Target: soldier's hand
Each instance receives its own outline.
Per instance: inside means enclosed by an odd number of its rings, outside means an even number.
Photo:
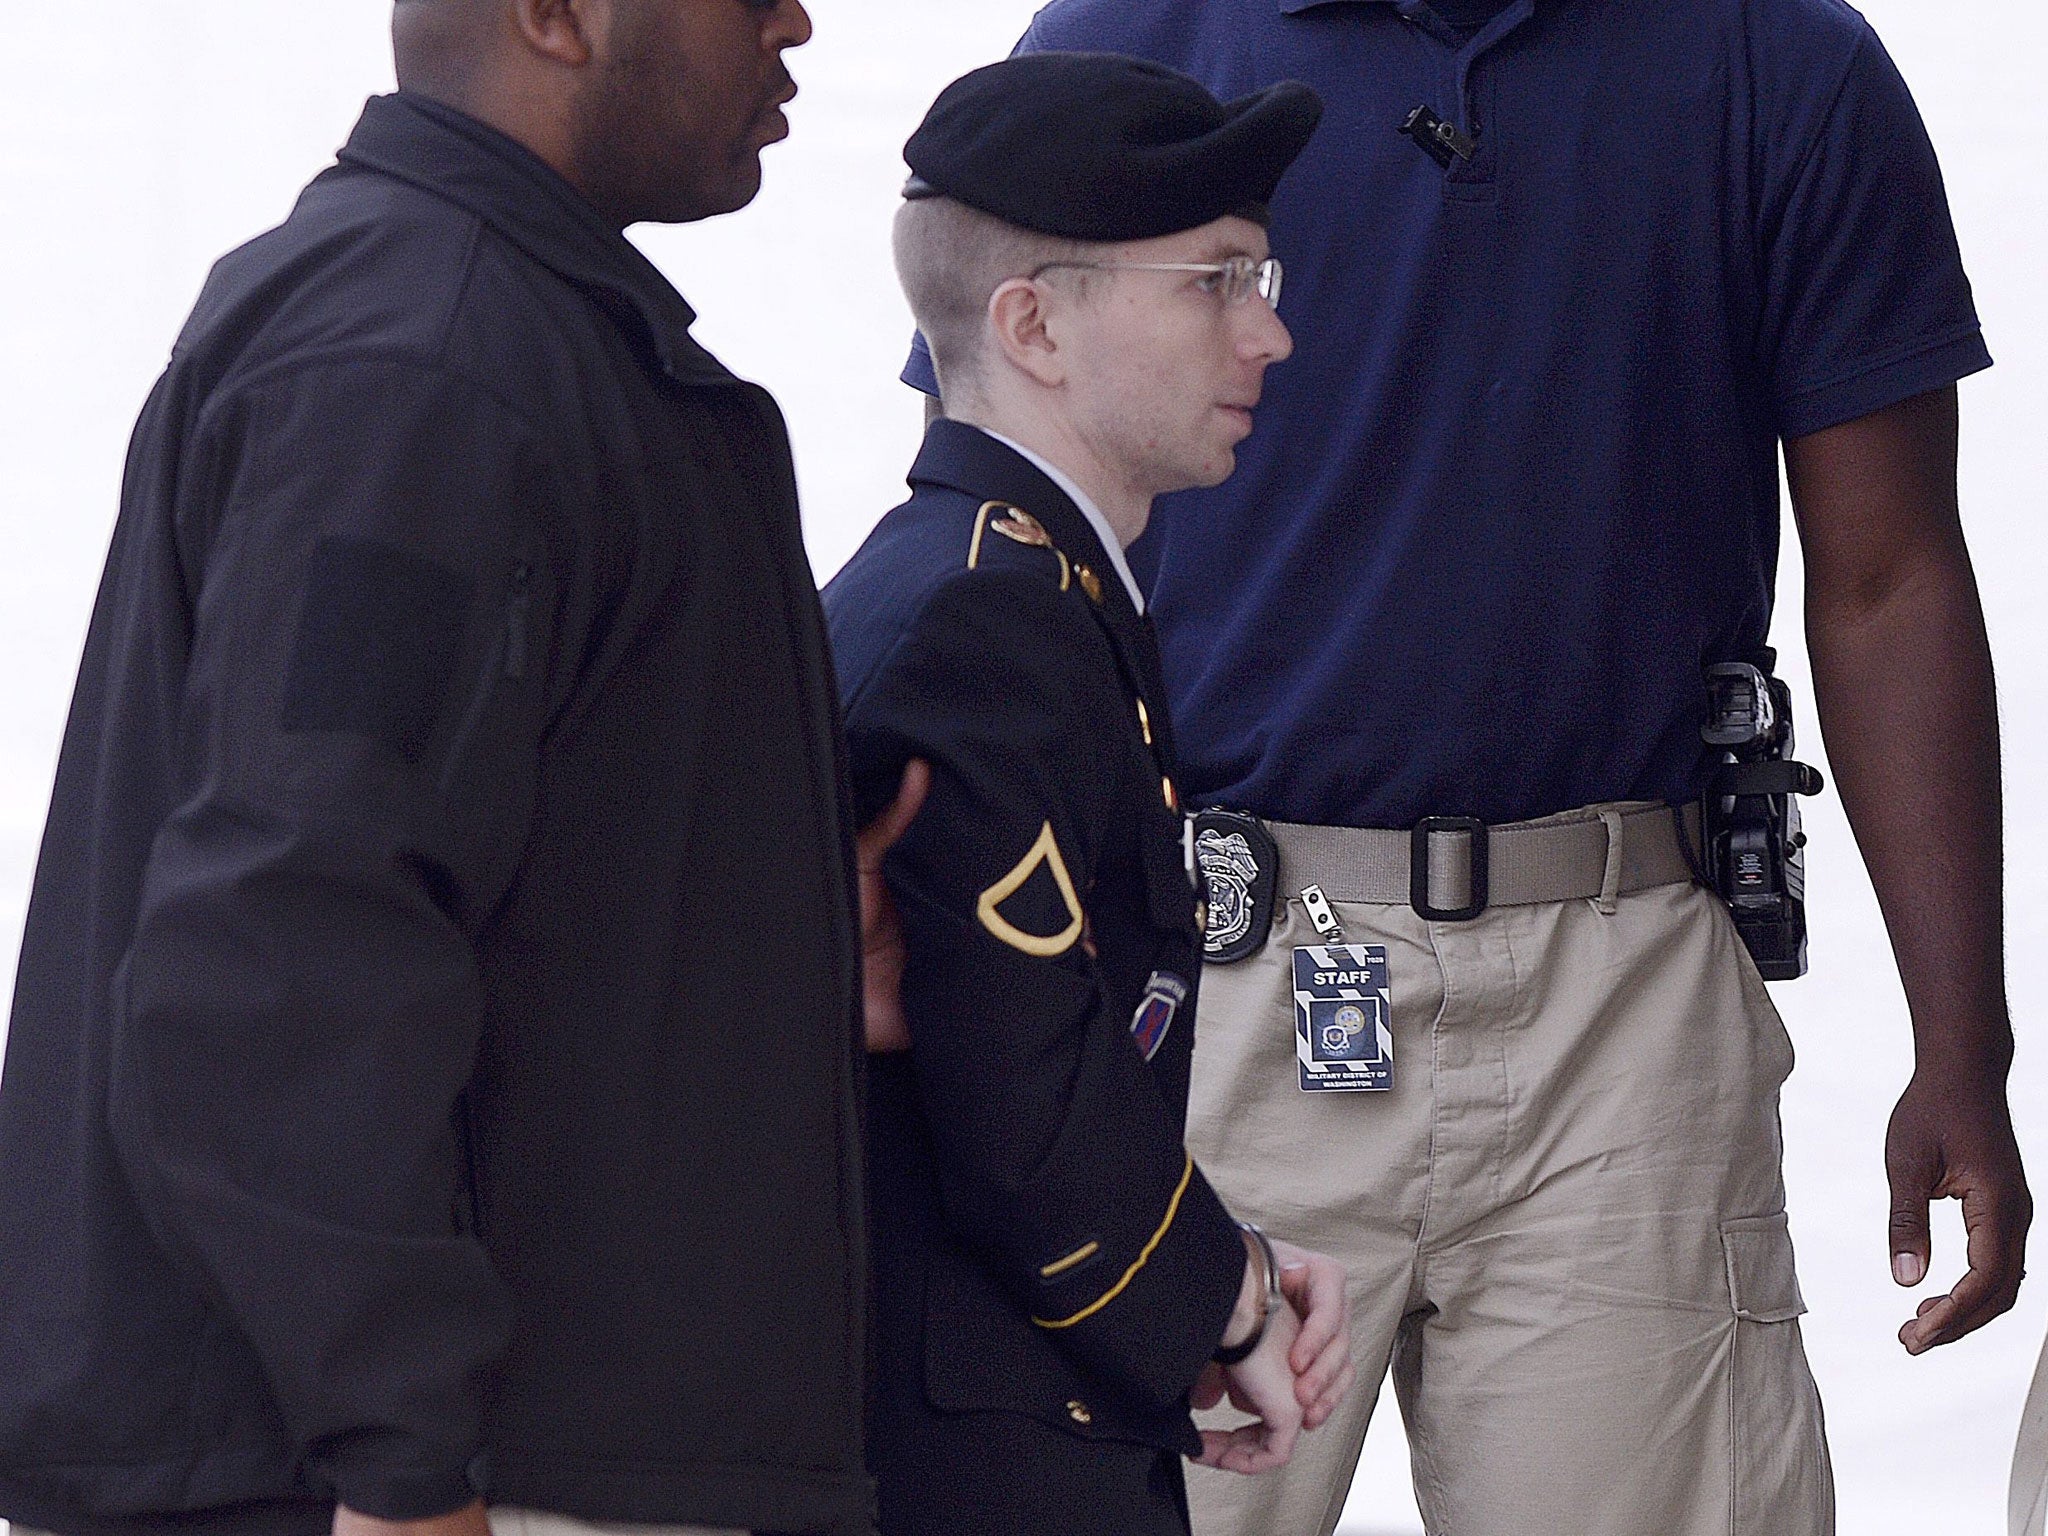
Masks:
[[[1295,1377],[1294,1392],[1303,1412],[1302,1429],[1315,1430],[1328,1420],[1356,1379],[1350,1357],[1349,1313],[1345,1271],[1335,1259],[1274,1239],[1274,1247],[1281,1264],[1280,1282],[1282,1294],[1300,1319],[1300,1330],[1288,1358]]]
[[[909,827],[922,808],[931,783],[930,767],[923,760],[913,759],[906,765],[895,801],[857,836],[857,860],[863,953],[865,1040],[869,1052],[906,1051],[912,1042],[900,999],[906,956],[902,925],[882,872],[884,857]]]
[[[1250,1475],[1279,1468],[1291,1458],[1301,1427],[1301,1409],[1294,1392],[1295,1376],[1288,1358],[1301,1325],[1291,1307],[1281,1306],[1271,1315],[1257,1349],[1243,1361],[1231,1367],[1208,1366],[1195,1392],[1197,1406],[1213,1406],[1225,1393],[1233,1406],[1256,1417],[1252,1423],[1230,1430],[1202,1430],[1203,1452],[1197,1464]]]
[[[451,1514],[422,1520],[391,1521],[368,1516],[343,1506],[336,1506],[331,1528],[334,1536],[491,1536],[484,1503],[477,1501]]]
[[[1894,1279],[1903,1286],[1916,1286],[1926,1278],[1931,1260],[1928,1202],[1939,1197],[1961,1199],[1968,1270],[1948,1294],[1921,1302],[1916,1317],[1901,1328],[1898,1338],[1911,1355],[1956,1340],[2012,1307],[2021,1278],[2032,1205],[2011,1124],[2002,1075],[1920,1069],[1914,1075],[1891,1118],[1885,1154],[1892,1195],[1889,1231]]]

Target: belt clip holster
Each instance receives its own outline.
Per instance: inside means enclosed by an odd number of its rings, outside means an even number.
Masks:
[[[1488,829],[1484,823],[1472,817],[1427,817],[1417,823],[1411,832],[1410,865],[1410,903],[1417,915],[1427,921],[1470,921],[1486,910],[1488,903],[1489,859]],[[1433,839],[1437,834],[1469,834],[1469,882],[1467,903],[1459,907],[1436,907],[1430,898]]]
[[[1794,980],[1807,971],[1807,935],[1804,902],[1804,846],[1797,796],[1816,794],[1825,786],[1817,769],[1792,760],[1793,736],[1790,688],[1772,674],[1776,652],[1765,647],[1755,662],[1712,663],[1703,672],[1710,703],[1702,740],[1722,754],[1702,800],[1703,874],[1729,907],[1737,929],[1764,980]]]

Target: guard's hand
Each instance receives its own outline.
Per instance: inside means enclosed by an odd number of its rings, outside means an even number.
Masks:
[[[902,925],[882,872],[884,857],[909,827],[922,808],[931,784],[930,766],[921,759],[912,759],[905,768],[897,797],[888,808],[858,834],[856,849],[863,952],[865,1038],[869,1052],[899,1052],[909,1049],[911,1042],[900,996],[906,956]]]
[[[491,1536],[484,1504],[478,1501],[451,1514],[422,1520],[390,1521],[359,1513],[344,1506],[336,1506],[332,1524],[332,1536]]]
[[[1203,1453],[1197,1464],[1250,1475],[1276,1469],[1290,1460],[1301,1428],[1302,1413],[1294,1391],[1295,1376],[1288,1359],[1301,1326],[1291,1307],[1281,1306],[1271,1315],[1257,1349],[1243,1361],[1231,1367],[1207,1366],[1192,1396],[1197,1407],[1214,1407],[1226,1394],[1234,1407],[1256,1416],[1254,1422],[1231,1430],[1202,1430]]]
[[[1916,1317],[1902,1327],[1898,1338],[1911,1355],[1955,1341],[2013,1306],[2023,1272],[2025,1242],[2032,1215],[2032,1205],[2010,1119],[2002,1075],[1922,1069],[1914,1075],[1891,1118],[1885,1151],[1892,1198],[1889,1231],[1894,1279],[1904,1287],[1916,1286],[1926,1278],[1930,1264],[1929,1201],[1938,1198],[1960,1198],[1966,1234],[1967,1272],[1948,1294],[1921,1302]]]
[[[1283,1296],[1300,1319],[1300,1330],[1288,1357],[1295,1379],[1294,1392],[1302,1411],[1302,1429],[1315,1430],[1328,1420],[1356,1378],[1350,1358],[1350,1323],[1345,1271],[1335,1259],[1274,1239],[1274,1247],[1281,1264],[1280,1283]]]

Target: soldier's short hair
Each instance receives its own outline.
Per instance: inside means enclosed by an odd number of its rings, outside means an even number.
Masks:
[[[929,348],[943,395],[960,382],[973,388],[980,375],[988,300],[1004,282],[1028,275],[1049,263],[1094,260],[1105,247],[1094,243],[1068,240],[1023,229],[949,197],[927,197],[903,202],[895,219],[893,248],[898,276],[913,314]],[[1085,281],[1086,273],[1072,273],[1071,277]]]

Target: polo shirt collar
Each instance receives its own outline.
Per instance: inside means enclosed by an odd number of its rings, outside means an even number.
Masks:
[[[1457,54],[1459,61],[1459,92],[1465,91],[1467,74],[1474,60],[1534,16],[1536,0],[1512,0],[1505,8],[1469,39],[1459,37],[1433,13],[1416,19]],[[1414,17],[1415,13],[1426,9],[1428,0],[1278,0],[1279,13],[1292,16],[1331,6],[1375,4],[1387,6],[1406,16]],[[1548,5],[1559,0],[1543,0]]]
[[[1381,4],[1405,11],[1416,9],[1424,0],[1278,0],[1278,9],[1283,14],[1292,15],[1328,6],[1347,4]],[[1534,5],[1524,5],[1519,1],[1515,4],[1511,4],[1506,11],[1532,10]]]
[[[410,183],[465,208],[523,252],[583,292],[627,331],[653,369],[686,384],[735,383],[734,377],[689,335],[696,313],[652,263],[559,174],[519,142],[443,103],[403,91],[370,99],[338,160]]]

